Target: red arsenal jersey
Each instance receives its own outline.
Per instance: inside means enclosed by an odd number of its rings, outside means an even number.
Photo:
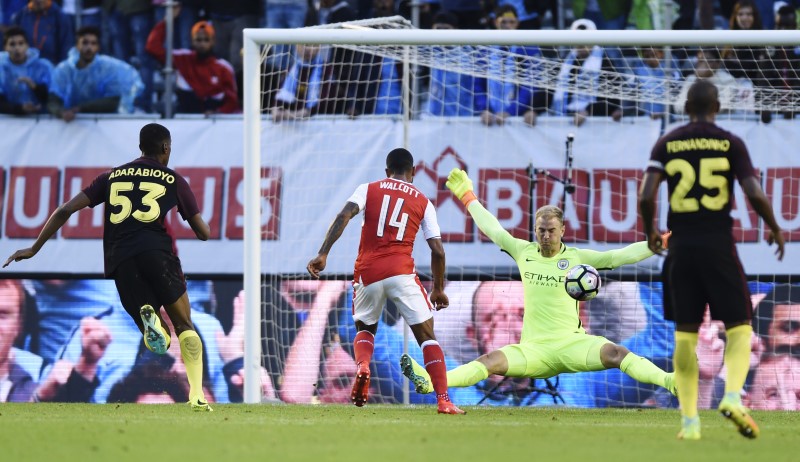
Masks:
[[[363,214],[363,223],[358,256],[355,263],[354,280],[361,281],[364,285],[398,275],[415,273],[415,267],[412,252],[417,232],[421,229],[426,240],[441,237],[434,207],[425,195],[411,184],[401,180],[387,178],[379,181],[360,185],[348,201],[356,203]]]

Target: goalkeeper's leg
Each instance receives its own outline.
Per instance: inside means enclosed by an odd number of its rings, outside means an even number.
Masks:
[[[508,369],[506,355],[500,349],[457,367],[447,372],[447,386],[459,388],[472,386],[486,379],[489,375],[494,374],[504,375]],[[401,360],[401,368],[404,374],[415,386],[416,393],[429,393],[434,390],[430,376],[424,368],[408,355],[402,355]]]
[[[674,374],[668,373],[661,369],[646,358],[637,355],[631,352],[625,347],[610,342],[604,344],[600,349],[600,360],[604,367],[609,368],[618,368],[623,372],[639,382],[658,385],[670,391],[673,395],[677,395],[677,389],[674,378]]]

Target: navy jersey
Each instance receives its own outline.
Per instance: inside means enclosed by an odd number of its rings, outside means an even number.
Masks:
[[[669,195],[668,228],[674,232],[673,239],[681,240],[681,235],[707,236],[711,238],[732,235],[733,220],[730,215],[733,197],[733,184],[736,179],[740,181],[756,174],[747,150],[741,138],[711,123],[705,122],[693,122],[677,128],[663,136],[654,146],[647,171],[659,171],[665,173]]]
[[[118,265],[123,261],[142,252],[152,250],[162,250],[172,254],[174,241],[165,226],[165,219],[168,212],[176,206],[183,219],[187,220],[199,212],[196,200],[185,179],[153,158],[141,157],[131,162],[113,169],[100,175],[83,191],[90,200],[90,208],[105,203],[104,243],[105,276],[111,276]]]

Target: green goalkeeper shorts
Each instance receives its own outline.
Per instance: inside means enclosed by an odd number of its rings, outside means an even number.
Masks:
[[[603,370],[607,368],[603,365],[600,358],[600,350],[603,345],[611,342],[604,337],[590,335],[583,333],[577,333],[566,336],[552,339],[545,339],[504,346],[500,349],[507,358],[509,367],[506,376],[513,377],[548,378],[563,373],[585,372]]]

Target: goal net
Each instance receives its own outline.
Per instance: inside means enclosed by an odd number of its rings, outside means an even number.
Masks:
[[[637,190],[652,147],[661,134],[686,120],[683,109],[688,84],[701,77],[718,84],[722,109],[717,123],[743,137],[789,243],[786,262],[777,262],[766,242],[765,229],[737,184],[734,189],[735,235],[756,304],[756,351],[745,391],[756,409],[773,405],[759,391],[768,376],[798,370],[796,356],[787,355],[797,337],[800,314],[774,309],[800,301],[791,262],[800,236],[800,160],[786,146],[800,141],[794,114],[800,112],[800,53],[791,43],[800,43],[796,31],[735,35],[729,32],[495,31],[416,30],[403,18],[392,17],[295,30],[246,30],[245,35],[245,201],[245,282],[247,317],[245,401],[258,403],[260,371],[265,370],[281,400],[292,403],[349,403],[354,372],[351,280],[360,237],[360,216],[355,217],[332,248],[322,280],[313,280],[304,269],[318,251],[329,225],[359,184],[384,179],[385,157],[392,148],[405,147],[415,156],[415,185],[435,204],[447,256],[447,291],[451,307],[434,314],[435,330],[450,369],[519,339],[522,315],[521,276],[513,261],[481,233],[443,183],[452,167],[464,168],[474,181],[477,196],[513,236],[532,241],[533,214],[541,205],[558,205],[565,212],[565,244],[604,251],[644,239],[637,213]],[[580,320],[587,331],[623,345],[670,371],[674,328],[662,318],[661,257],[654,256],[634,265],[600,273],[604,283],[596,300],[580,304]],[[472,387],[449,391],[457,404],[675,407],[678,403],[666,390],[633,381],[617,370],[534,379],[490,378]],[[421,362],[421,351],[391,302],[380,319],[371,369],[370,403],[435,403],[435,397],[415,394],[397,364],[404,351]],[[710,321],[700,330],[701,406],[714,406],[725,383],[720,344],[724,344],[724,328]],[[430,284],[430,253],[421,236],[413,253],[422,283]],[[662,230],[666,225],[666,189],[661,188],[658,221]]]

